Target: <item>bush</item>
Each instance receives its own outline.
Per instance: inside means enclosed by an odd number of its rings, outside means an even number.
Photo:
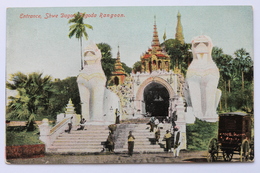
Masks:
[[[217,137],[218,131],[218,122],[213,123],[204,121],[197,119],[196,120],[194,124],[189,124],[186,126],[187,140],[187,149],[190,150],[206,150],[208,146],[208,144],[211,138],[216,137]]]
[[[39,140],[39,136],[38,131],[27,132],[25,131],[20,132],[12,131],[6,131],[6,146],[10,146],[27,145],[42,144],[44,143]]]

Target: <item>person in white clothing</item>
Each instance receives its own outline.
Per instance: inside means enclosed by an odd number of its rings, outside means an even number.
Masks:
[[[173,155],[175,157],[179,157],[180,148],[181,140],[181,133],[178,127],[176,125],[173,129],[174,133],[174,139],[173,150],[174,148]]]

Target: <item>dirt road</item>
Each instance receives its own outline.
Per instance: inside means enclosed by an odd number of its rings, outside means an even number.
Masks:
[[[117,153],[113,154],[107,153],[102,153],[94,155],[46,155],[42,157],[37,158],[17,159],[10,159],[6,161],[10,164],[95,164],[93,163],[100,164],[117,164],[121,163],[125,164],[150,163],[176,163],[199,162],[207,162],[206,156],[206,152],[204,151],[195,151],[191,152],[181,151],[180,156],[176,158],[174,156],[173,158],[173,153],[167,153],[139,154],[135,153],[132,157],[129,157],[127,153]]]

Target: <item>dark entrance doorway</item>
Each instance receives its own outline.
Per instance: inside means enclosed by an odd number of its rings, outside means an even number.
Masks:
[[[144,90],[144,99],[146,112],[150,112],[151,114],[151,116],[159,117],[164,118],[162,117],[168,116],[169,98],[169,94],[166,88],[162,85],[158,83],[154,82],[150,83],[152,84],[147,85],[145,89]]]
[[[115,85],[119,85],[119,78],[116,76],[114,79],[114,83]]]

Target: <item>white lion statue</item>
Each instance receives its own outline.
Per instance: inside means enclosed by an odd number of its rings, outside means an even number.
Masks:
[[[212,54],[212,47],[213,47],[211,39],[207,36],[202,35],[197,37],[192,40],[192,46],[193,60],[188,68],[186,76],[186,80],[188,84],[190,97],[194,116],[202,119],[213,118],[217,118],[216,109],[220,99],[221,91],[217,89],[218,84],[220,75],[219,70],[215,63],[212,59],[211,52]]]
[[[77,78],[78,87],[79,89],[81,102],[82,112],[82,118],[85,118],[87,122],[92,121],[101,121],[104,114],[103,109],[104,92],[105,92],[106,77],[103,71],[101,64],[101,52],[98,48],[96,44],[92,42],[90,42],[86,48],[84,50],[84,66],[83,70],[81,70]]]

